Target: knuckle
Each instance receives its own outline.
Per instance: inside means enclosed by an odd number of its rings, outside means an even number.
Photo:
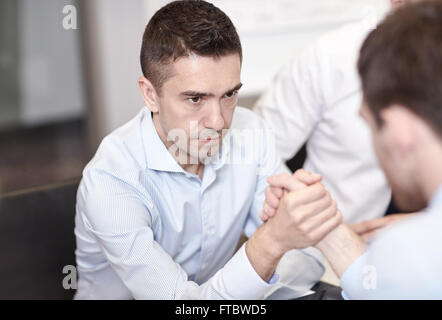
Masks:
[[[276,198],[280,198],[282,196],[283,190],[280,188],[274,188],[272,187],[271,189],[272,193]]]
[[[342,214],[338,209],[337,214],[337,219],[339,223],[342,223],[343,222],[343,218]]]
[[[337,210],[335,209],[337,208],[332,208],[330,216],[330,218],[335,218],[339,219],[339,214]]]
[[[259,215],[260,219],[264,221],[265,221],[266,217],[266,215],[262,210]]]
[[[266,203],[264,203],[263,210],[266,214],[267,213],[269,208],[268,204]]]
[[[302,233],[308,238],[311,236],[309,232],[309,227],[304,224],[301,224],[299,227],[299,229],[301,232]]]
[[[336,210],[332,211],[332,213],[331,218],[337,220],[341,219],[340,218],[340,216],[339,211]]]
[[[303,222],[305,214],[305,210],[303,208],[299,208],[299,209],[292,211],[292,218],[295,224],[301,224]]]
[[[325,197],[327,194],[328,193],[322,184],[318,184],[318,188],[317,186],[318,190],[317,191],[319,196],[321,197]]]
[[[326,199],[330,202],[334,201],[331,196],[331,195],[328,191],[324,191],[326,192],[325,198],[326,196]]]
[[[269,203],[273,208],[277,208],[279,203],[279,199],[274,196],[272,196],[269,202]]]
[[[305,232],[311,236],[312,236],[315,230],[315,227],[312,225],[307,226],[305,228]]]
[[[331,207],[334,213],[335,212],[337,211],[337,205],[336,201],[332,200],[331,201]]]
[[[312,234],[308,234],[307,233],[306,238],[309,243],[315,243],[316,241],[316,237]]]
[[[330,198],[332,197],[327,193],[323,199],[322,201],[324,201],[325,205],[329,207],[332,205],[332,201],[334,201]]]

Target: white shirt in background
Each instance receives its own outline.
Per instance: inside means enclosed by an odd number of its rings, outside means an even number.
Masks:
[[[276,76],[271,86],[258,101],[253,110],[263,117],[277,135],[277,149],[285,161],[291,159],[307,141],[307,154],[304,169],[324,175],[323,183],[337,202],[346,223],[351,223],[383,216],[389,204],[391,193],[384,174],[380,168],[373,150],[368,126],[359,115],[362,97],[357,69],[357,62],[361,45],[371,29],[371,24],[366,21],[345,26],[322,37],[297,57],[293,58]]]

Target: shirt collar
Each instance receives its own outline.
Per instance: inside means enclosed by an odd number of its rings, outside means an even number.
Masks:
[[[159,171],[176,172],[184,172],[183,168],[180,166],[169,152],[159,136],[153,123],[151,112],[144,106],[143,116],[141,122],[142,137],[143,141],[145,157],[146,161],[146,169],[150,169]]]
[[[143,114],[141,121],[141,127],[146,163],[146,169],[161,171],[187,173],[172,156],[160,138],[156,129],[150,112],[147,107],[144,107]],[[230,130],[226,135],[223,140],[221,149],[217,156],[209,163],[205,166],[212,166],[214,170],[219,170],[225,163],[229,153],[230,149],[229,143],[230,139]]]

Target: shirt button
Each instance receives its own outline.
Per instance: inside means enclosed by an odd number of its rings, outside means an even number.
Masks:
[[[207,265],[205,264],[204,263],[201,267],[202,270],[206,269]]]
[[[207,232],[205,233],[208,235],[213,235],[214,233],[214,229],[213,228],[209,228]]]

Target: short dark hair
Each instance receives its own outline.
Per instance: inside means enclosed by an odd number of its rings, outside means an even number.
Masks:
[[[409,109],[429,124],[438,135],[442,137],[442,1],[436,1],[432,0],[406,5],[392,13],[369,34],[362,47],[358,64],[358,70],[361,77],[364,98],[369,108],[374,114],[379,125],[383,125],[380,116],[380,111],[394,104],[399,104]]]
[[[225,55],[237,53],[242,61],[242,49],[239,37],[233,24],[227,15],[214,5],[204,1],[193,0],[171,2],[156,12],[149,22],[144,32],[140,56],[141,67],[144,76],[151,81],[156,90],[160,90],[163,84],[171,75],[167,65],[175,61],[182,56],[187,56],[192,53],[202,56],[218,58]]]

